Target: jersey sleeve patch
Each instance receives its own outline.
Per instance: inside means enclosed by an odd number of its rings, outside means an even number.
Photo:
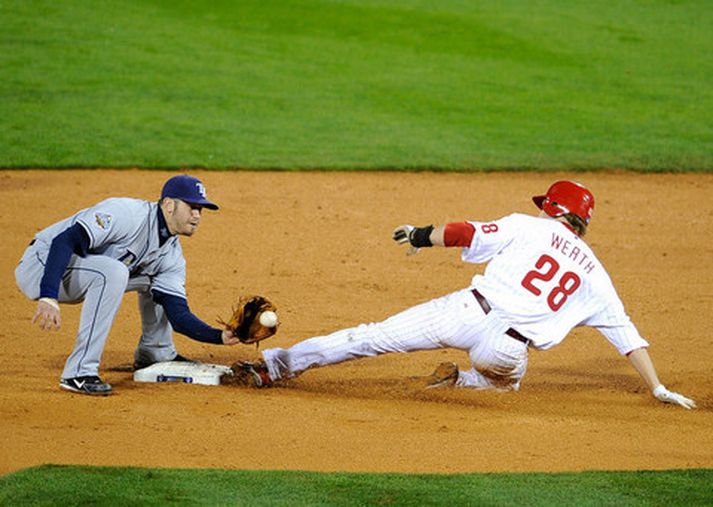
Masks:
[[[101,211],[92,211],[91,213],[79,218],[78,221],[84,228],[87,232],[90,238],[90,248],[97,248],[99,245],[104,244],[114,235],[114,214]]]
[[[109,213],[99,212],[98,211],[94,213],[94,222],[96,226],[103,230],[107,230],[110,227],[113,220],[113,216]]]
[[[128,233],[128,228],[134,223],[138,223],[133,219],[133,212],[132,208],[126,206],[121,199],[114,198],[103,201],[92,207],[81,211],[76,216],[76,221],[82,225],[87,232],[90,238],[90,248],[93,250],[117,241]]]

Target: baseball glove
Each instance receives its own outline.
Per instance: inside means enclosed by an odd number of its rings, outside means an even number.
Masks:
[[[251,296],[241,296],[233,310],[231,318],[226,322],[218,321],[234,334],[242,343],[247,344],[257,343],[270,337],[276,333],[278,325],[276,315],[276,307],[270,300],[263,296],[255,295]],[[272,312],[272,315],[269,314],[264,316],[265,312]]]

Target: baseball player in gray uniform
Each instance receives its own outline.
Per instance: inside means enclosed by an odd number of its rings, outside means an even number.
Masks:
[[[107,337],[125,292],[136,291],[143,330],[134,356],[134,368],[139,369],[159,361],[188,360],[177,354],[172,335],[174,330],[196,340],[209,343],[232,345],[240,342],[230,331],[209,326],[190,312],[185,292],[186,264],[178,236],[192,236],[199,226],[203,208],[217,210],[218,206],[207,198],[204,185],[196,177],[181,175],[171,178],[163,185],[160,201],[152,202],[129,198],[109,198],[52,225],[37,233],[26,250],[15,272],[17,285],[26,296],[37,303],[32,321],[44,330],[59,329],[61,324],[60,303],[83,303],[80,322],[74,349],[66,361],[59,386],[69,391],[92,395],[109,395],[113,389],[98,376],[100,361]]]
[[[263,361],[243,364],[240,371],[253,386],[265,387],[280,379],[293,377],[311,368],[384,353],[429,350],[447,347],[463,350],[469,354],[471,368],[461,371],[455,363],[442,363],[430,377],[430,387],[451,386],[479,389],[518,390],[526,369],[529,349],[545,350],[555,346],[576,326],[593,326],[632,364],[657,400],[690,409],[696,406],[694,401],[669,390],[660,382],[647,350],[648,345],[629,318],[604,267],[583,239],[594,208],[594,196],[582,185],[569,181],[558,181],[544,194],[532,198],[541,211],[538,217],[517,213],[489,222],[468,221],[433,227],[399,226],[394,233],[394,240],[409,247],[410,254],[431,246],[460,247],[463,262],[488,263],[483,275],[475,275],[469,287],[408,309],[381,322],[366,324],[302,341],[287,349],[275,348],[263,350]]]

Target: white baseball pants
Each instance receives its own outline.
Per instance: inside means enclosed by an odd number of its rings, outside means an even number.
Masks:
[[[486,315],[468,288],[413,307],[377,323],[371,323],[304,340],[287,349],[278,348],[266,349],[262,354],[273,380],[293,377],[310,368],[329,365],[362,357],[367,357],[394,352],[402,353],[448,347],[468,351],[473,368],[459,373],[457,386],[481,389],[517,390],[527,367],[527,345],[505,334],[509,326],[491,312]]]

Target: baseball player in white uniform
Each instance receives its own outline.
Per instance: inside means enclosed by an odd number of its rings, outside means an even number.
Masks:
[[[66,361],[59,387],[74,392],[93,395],[109,395],[113,389],[98,376],[99,364],[108,334],[125,292],[137,291],[142,324],[142,333],[135,353],[134,368],[138,369],[160,361],[187,359],[177,354],[172,337],[173,330],[203,342],[230,345],[240,342],[230,331],[213,328],[192,314],[187,303],[185,290],[186,266],[178,236],[192,236],[199,226],[203,208],[217,210],[218,206],[207,199],[205,187],[196,177],[180,175],[169,179],[165,184],[158,203],[129,198],[110,198],[50,226],[35,235],[16,269],[16,282],[22,293],[38,303],[32,321],[44,330],[59,329],[61,324],[60,303],[83,303],[80,322],[74,349]]]
[[[461,372],[454,363],[442,363],[431,376],[430,387],[453,385],[466,388],[518,390],[527,366],[529,349],[546,350],[562,342],[572,328],[579,326],[594,326],[633,365],[657,400],[690,409],[696,406],[694,401],[665,388],[659,380],[647,350],[648,345],[629,318],[606,270],[583,239],[594,208],[594,197],[588,189],[569,180],[553,183],[545,195],[532,197],[542,211],[538,217],[515,213],[491,222],[470,221],[434,227],[399,226],[394,233],[394,240],[410,247],[409,254],[430,246],[460,247],[462,260],[471,263],[488,263],[483,275],[476,275],[468,288],[419,305],[377,323],[370,323],[305,340],[287,349],[271,348],[262,353],[264,362],[244,363],[243,372],[256,387],[267,386],[280,379],[293,377],[308,369],[358,358],[393,352],[407,352],[448,347],[465,350],[469,355],[473,367]]]

